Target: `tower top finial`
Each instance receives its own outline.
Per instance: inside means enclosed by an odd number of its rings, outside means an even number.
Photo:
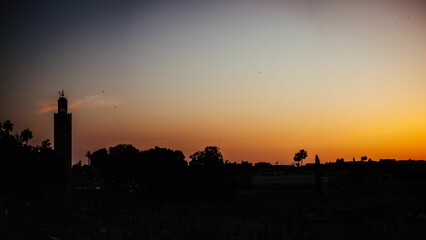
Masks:
[[[58,103],[58,113],[67,113],[67,106],[68,102],[66,98],[64,96],[64,90],[62,90],[58,92],[59,96]]]
[[[60,91],[58,91],[59,97],[59,98],[64,97],[64,90]]]

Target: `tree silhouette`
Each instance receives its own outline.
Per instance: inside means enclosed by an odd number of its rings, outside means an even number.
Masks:
[[[72,168],[72,175],[71,184],[72,184],[74,188],[87,189],[99,189],[103,187],[102,180],[102,179],[98,172],[96,168],[93,167],[88,165],[83,165],[80,160],[78,163],[73,165]]]
[[[362,156],[361,159],[361,161],[365,162],[368,158],[367,156]]]
[[[137,148],[130,144],[119,144],[109,148],[108,153],[109,153],[108,158],[109,161],[108,170],[111,174],[110,176],[113,176],[113,180],[120,182],[129,182],[135,179],[138,174],[139,167],[137,163],[140,158],[140,152]]]
[[[85,156],[88,160],[88,165],[91,165],[90,159],[91,153],[90,151],[87,151],[85,155]]]
[[[25,206],[23,201],[29,202],[42,200],[43,195],[46,191],[55,194],[59,193],[57,186],[61,179],[57,174],[60,170],[62,166],[56,167],[54,159],[53,151],[50,146],[49,140],[44,140],[41,146],[35,146],[28,145],[28,141],[32,138],[32,132],[28,129],[23,130],[21,134],[12,134],[13,127],[13,123],[9,120],[1,124],[0,139],[0,189],[2,189],[0,195],[17,203],[13,206],[18,208]]]
[[[148,194],[152,196],[161,196],[164,198],[177,196],[185,184],[187,161],[186,163],[184,154],[180,151],[157,147],[144,151],[139,150],[130,144],[119,144],[108,149],[102,148],[92,153],[88,152],[86,154],[90,161],[92,167],[99,170],[100,174],[105,181],[105,187],[112,193],[116,191]]]
[[[44,149],[51,149],[51,144],[49,139],[45,139],[47,140],[43,140],[42,143],[41,148]]]
[[[109,173],[109,166],[110,164],[108,160],[108,152],[106,148],[102,148],[90,154],[89,158],[92,166],[96,167],[97,168],[102,172],[103,177],[106,177]]]
[[[13,124],[10,120],[6,120],[3,124],[2,126],[7,136],[8,135],[10,134],[10,133],[13,129]]]
[[[219,167],[225,164],[224,163],[223,157],[219,150],[219,147],[215,146],[209,146],[204,149],[204,151],[198,151],[188,157],[191,159],[191,160],[189,164],[190,166],[205,167]]]
[[[224,162],[223,157],[219,150],[219,147],[215,146],[208,146],[202,151],[198,151],[188,157],[192,160],[189,163],[189,170],[191,181],[189,181],[190,187],[194,190],[190,192],[194,194],[192,197],[197,198],[199,197],[212,199],[217,198],[221,198],[229,195],[225,194],[227,190],[229,185],[226,180],[225,173],[225,166]]]
[[[24,144],[27,145],[28,145],[28,141],[32,139],[33,137],[33,135],[31,131],[27,128],[28,129],[25,129],[21,132],[20,137],[21,141],[26,143]]]
[[[300,151],[296,153],[295,154],[294,158],[293,158],[296,163],[296,166],[300,166],[303,165],[303,160],[307,158],[307,153],[304,149],[300,149],[302,150],[298,150]]]
[[[182,194],[181,190],[183,189],[186,184],[186,178],[187,176],[186,171],[187,163],[184,155],[182,151],[159,147],[155,147],[145,151],[141,151],[140,155],[141,157],[140,161],[137,161],[137,168],[140,169],[136,177],[140,183],[148,187],[151,193],[158,195],[162,195],[164,199],[168,197],[171,198],[176,197]]]

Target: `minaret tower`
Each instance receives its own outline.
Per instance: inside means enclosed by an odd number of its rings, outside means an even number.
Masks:
[[[72,116],[70,112],[69,114],[67,108],[68,102],[64,95],[64,91],[59,92],[58,106],[58,112],[54,114],[54,147],[55,153],[57,160],[61,161],[61,165],[63,166],[63,172],[68,178],[71,174],[71,170],[72,148]]]

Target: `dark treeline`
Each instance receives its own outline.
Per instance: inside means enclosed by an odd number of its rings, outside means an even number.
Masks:
[[[217,146],[208,146],[204,149],[191,154],[187,161],[182,151],[158,147],[146,150],[140,150],[130,144],[121,144],[108,148],[103,148],[85,154],[89,161],[89,165],[75,164],[72,168],[71,178],[65,176],[63,172],[63,163],[59,161],[48,139],[42,141],[40,145],[33,146],[28,143],[33,138],[32,133],[29,129],[25,129],[20,132],[14,131],[13,124],[10,120],[0,123],[0,154],[1,158],[0,179],[1,195],[19,199],[34,198],[49,194],[63,195],[66,189],[102,189],[108,194],[115,194],[121,192],[131,193],[141,199],[156,198],[165,201],[175,201],[201,199],[218,200],[229,200],[237,190],[253,189],[254,186],[291,185],[291,179],[282,178],[260,177],[270,175],[295,176],[310,175],[314,177],[317,190],[322,192],[322,182],[326,179],[328,186],[343,185],[354,193],[382,187],[377,185],[390,180],[403,180],[411,184],[414,193],[415,187],[424,184],[423,171],[426,165],[424,161],[405,161],[385,160],[377,162],[362,156],[358,162],[354,160],[347,162],[340,158],[334,163],[321,164],[317,155],[314,164],[308,164],[304,165],[300,163],[307,157],[307,152],[303,149],[295,154],[295,162],[294,166],[289,166],[260,162],[255,164],[245,161],[238,163],[225,160]]]
[[[425,168],[423,162],[401,162],[389,161],[377,162],[362,156],[359,161],[346,162],[342,159],[337,159],[335,163],[321,164],[317,155],[315,159],[315,164],[300,164],[307,156],[307,152],[303,149],[295,154],[295,165],[287,166],[262,162],[254,164],[247,161],[238,162],[231,162],[224,160],[219,148],[215,146],[208,146],[204,149],[191,154],[187,161],[182,151],[158,147],[146,150],[140,150],[130,144],[121,144],[108,148],[103,148],[85,154],[89,161],[89,165],[75,164],[72,168],[72,177],[64,177],[62,163],[57,158],[49,140],[42,141],[40,145],[33,146],[28,143],[32,138],[32,132],[28,129],[24,129],[19,133],[13,129],[13,124],[10,120],[0,123],[0,150],[1,160],[0,185],[2,189],[1,195],[19,199],[34,198],[49,194],[63,195],[66,189],[102,189],[108,194],[115,194],[120,192],[131,193],[141,199],[155,198],[164,201],[176,201],[200,199],[219,200],[228,200],[232,198],[236,190],[242,190],[253,189],[254,184],[264,186],[264,180],[269,181],[269,185],[279,184],[284,185],[291,180],[284,180],[258,177],[264,175],[315,175],[316,188],[320,190],[323,177],[328,178],[329,186],[345,184],[345,188],[367,190],[376,183],[381,183],[389,178],[396,179],[404,179],[408,176],[412,176],[408,181],[414,185],[423,184],[423,176],[417,170]]]
[[[374,161],[363,155],[359,160],[346,161],[341,158],[332,163],[321,164],[319,157],[315,156],[315,164],[302,164],[308,153],[302,149],[295,154],[294,165],[282,165],[263,162],[253,164],[247,161],[231,162],[225,160],[217,146],[209,146],[186,157],[181,151],[157,147],[141,151],[130,144],[122,144],[86,153],[89,165],[73,164],[69,178],[64,172],[63,163],[59,161],[48,139],[39,145],[31,146],[32,133],[28,128],[19,132],[13,129],[12,121],[0,122],[0,239],[53,239],[48,236],[58,236],[62,239],[300,239],[424,239],[426,220],[426,161],[396,161],[392,159]]]
[[[244,161],[240,163],[231,163],[224,161],[223,157],[218,147],[214,146],[210,146],[189,156],[190,161],[186,162],[184,154],[180,151],[157,147],[142,151],[129,144],[120,144],[108,149],[102,148],[92,153],[88,152],[87,156],[90,162],[90,168],[98,170],[102,179],[102,183],[94,178],[93,181],[98,185],[93,187],[105,188],[105,190],[114,193],[118,191],[123,191],[130,192],[148,197],[160,197],[164,200],[213,199],[220,199],[225,200],[231,196],[234,189],[243,187],[244,184],[235,181],[235,176],[246,176],[249,178],[253,171],[252,164]],[[78,165],[73,166],[73,175],[76,180],[75,184],[78,184],[78,172],[82,173],[84,166]]]
[[[41,145],[33,146],[29,145],[28,142],[32,137],[32,133],[29,129],[25,129],[19,134],[17,133],[13,134],[13,124],[9,121],[0,124],[0,149],[2,162],[1,173],[2,180],[0,184],[4,186],[23,186],[29,184],[36,186],[44,184],[56,176],[59,169],[54,160],[53,151],[49,140],[42,141]]]
[[[33,146],[27,143],[32,139],[32,132],[28,129],[24,129],[20,134],[14,131],[12,122],[8,120],[0,124],[0,129],[1,179],[2,195],[9,196],[15,196],[19,199],[26,199],[21,195],[27,195],[32,198],[47,192],[60,194],[66,188],[105,189],[107,193],[130,192],[146,197],[152,196],[170,200],[197,199],[207,198],[212,199],[226,198],[231,196],[232,192],[237,186],[234,176],[250,176],[254,169],[251,163],[244,161],[240,163],[232,163],[225,161],[218,147],[210,146],[189,156],[190,162],[186,162],[184,154],[180,151],[157,147],[142,151],[129,144],[119,144],[108,149],[102,148],[92,153],[88,151],[86,155],[90,161],[90,165],[82,165],[81,162],[72,166],[72,175],[70,180],[62,172],[62,163],[58,161],[49,139],[42,141],[40,145]],[[255,165],[263,168],[266,162]]]
[[[0,189],[1,187],[0,197],[6,197],[9,206],[24,204],[27,202],[33,202],[37,200],[41,201],[43,197],[49,194],[59,194],[65,188],[67,179],[61,173],[61,164],[55,160],[54,152],[48,139],[41,142],[41,145],[32,146],[27,143],[33,138],[32,133],[29,129],[25,129],[20,133],[13,133],[13,123],[9,121],[5,121],[4,123],[0,123],[0,156],[1,160],[0,175]]]

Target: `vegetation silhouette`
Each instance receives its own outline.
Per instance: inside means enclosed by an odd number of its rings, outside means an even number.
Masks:
[[[171,194],[175,197],[175,192],[183,188],[185,181],[185,176],[187,164],[184,155],[181,151],[176,151],[165,148],[156,147],[145,151],[140,151],[130,144],[119,144],[106,150],[102,148],[92,153],[88,153],[87,155],[91,162],[91,166],[99,170],[103,178],[104,187],[113,194],[119,191],[129,191],[135,194],[141,193],[146,194],[166,197]]]
[[[85,153],[89,164],[84,165],[80,162],[72,166],[70,178],[64,175],[63,166],[56,158],[49,139],[43,140],[40,145],[31,146],[32,132],[27,128],[15,134],[13,123],[8,120],[0,123],[0,155],[1,159],[0,178],[0,239],[50,239],[54,236],[60,239],[301,239],[370,239],[422,239],[425,233],[426,209],[424,203],[426,199],[426,161],[397,161],[393,159],[383,159],[375,161],[364,156],[358,161],[345,162],[343,158],[338,158],[335,162],[321,163],[319,156],[315,155],[314,163],[301,164],[308,154],[303,148],[294,155],[295,165],[282,165],[265,162],[251,163],[247,161],[233,162],[225,160],[218,146],[208,146],[190,155],[188,162],[182,151],[158,147],[141,151],[131,144],[122,144]],[[349,230],[355,234],[348,235]]]
[[[13,134],[13,124],[9,119],[0,125],[0,157],[1,161],[0,176],[0,201],[7,207],[1,210],[7,211],[7,215],[18,216],[33,207],[43,208],[47,207],[44,199],[48,198],[58,205],[63,204],[64,191],[66,182],[64,176],[60,175],[60,167],[54,159],[53,150],[48,139],[42,141],[41,145],[32,146],[27,143],[32,137],[32,133],[29,129],[25,129],[19,134]]]
[[[295,161],[295,165],[298,166],[298,167],[303,165],[303,160],[307,158],[307,153],[304,149],[300,149],[302,150],[299,150],[299,152],[295,153],[293,160]]]
[[[215,199],[219,198],[224,200],[228,194],[229,187],[225,173],[225,164],[222,155],[219,150],[219,147],[215,146],[208,146],[202,151],[198,151],[188,157],[192,160],[189,163],[190,178],[191,188],[191,192],[197,192],[197,196],[192,195],[192,197],[197,197],[204,198]],[[230,171],[227,173],[231,173]]]

